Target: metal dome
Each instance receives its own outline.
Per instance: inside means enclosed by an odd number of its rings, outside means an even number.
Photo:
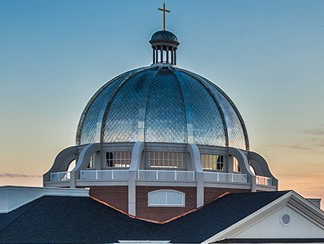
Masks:
[[[208,145],[225,147],[229,146],[248,150],[248,138],[244,123],[235,105],[221,89],[206,79],[194,73],[169,65],[153,65],[148,67],[136,69],[117,76],[106,84],[91,98],[81,116],[78,128],[76,141],[78,145],[99,142],[105,143],[120,142],[133,142],[138,141],[168,143],[194,143],[200,145]]]
[[[178,44],[179,43],[177,38],[176,35],[171,32],[167,31],[158,31],[154,33],[151,38],[150,43],[155,42],[162,42],[160,41],[168,42],[172,42],[176,44]]]

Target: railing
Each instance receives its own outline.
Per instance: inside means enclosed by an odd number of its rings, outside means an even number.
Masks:
[[[247,176],[246,174],[236,173],[230,173],[212,172],[204,172],[205,183],[206,182],[210,182],[214,183],[219,182],[225,182],[242,183],[247,183]]]
[[[196,180],[196,175],[194,171],[166,170],[138,170],[136,179],[140,181],[171,181],[188,182],[192,182]],[[128,181],[129,177],[129,170],[121,170],[114,169],[110,170],[80,170],[80,180],[85,181],[95,181],[99,180],[108,181]],[[247,174],[235,173],[209,172],[204,171],[204,176],[205,182],[214,183],[222,182],[241,183],[247,183]],[[70,180],[70,171],[64,172],[56,172],[50,174],[50,182],[62,182]],[[261,176],[256,176],[256,184],[263,185],[272,186],[272,178]]]
[[[167,170],[138,170],[137,178],[138,180],[155,181],[195,181],[195,172],[193,171],[187,171]]]
[[[129,179],[128,170],[80,170],[80,179],[83,180],[91,180],[89,181],[95,180],[99,180],[118,181],[126,181]]]
[[[64,172],[55,172],[50,174],[50,181],[53,182],[60,182],[69,181],[70,179],[70,171],[66,171]]]
[[[256,183],[257,185],[261,185],[272,186],[272,178],[267,177],[263,176],[260,176],[256,175]]]

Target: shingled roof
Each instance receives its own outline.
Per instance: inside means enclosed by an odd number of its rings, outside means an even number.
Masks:
[[[159,224],[133,218],[107,206],[87,197],[79,197],[45,196],[38,199],[6,214],[0,214],[0,243],[91,243],[118,243],[118,240],[169,240],[173,243],[200,243],[244,218],[280,197],[287,193],[287,191],[276,191],[274,192],[240,193],[235,193],[226,195],[216,200],[200,209],[165,224]]]
[[[253,239],[248,239],[250,238],[242,239],[238,239],[232,238],[234,239],[227,239],[215,242],[216,243],[233,243],[237,244],[242,243],[250,243],[248,244],[255,243],[324,243],[324,238],[298,238],[300,239],[294,238],[265,238],[259,239],[261,238]]]

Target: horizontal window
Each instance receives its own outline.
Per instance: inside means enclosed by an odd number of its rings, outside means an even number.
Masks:
[[[183,153],[171,152],[150,152],[148,153],[149,159],[149,166],[153,168],[183,168]]]
[[[106,167],[110,168],[111,167],[116,167],[120,168],[129,167],[131,162],[131,152],[129,151],[118,151],[116,152],[106,152]]]
[[[223,171],[224,169],[224,156],[220,155],[208,154],[201,154],[201,159],[202,169],[205,170],[216,170]]]
[[[185,195],[183,192],[172,190],[160,190],[156,191],[150,192],[148,194],[148,206],[163,207],[184,207],[185,205]]]

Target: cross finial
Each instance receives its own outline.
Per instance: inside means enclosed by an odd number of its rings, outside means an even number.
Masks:
[[[165,31],[165,14],[166,12],[170,12],[170,10],[165,9],[165,3],[163,3],[163,8],[158,8],[158,10],[163,11],[163,31]]]

